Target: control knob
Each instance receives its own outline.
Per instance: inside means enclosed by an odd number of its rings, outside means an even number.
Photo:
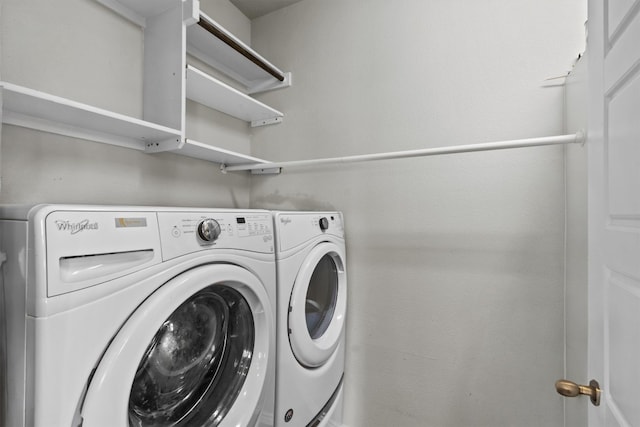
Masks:
[[[326,217],[322,217],[321,219],[320,217],[319,223],[320,229],[323,231],[327,230],[329,227],[329,222],[327,218]]]
[[[200,240],[206,244],[211,244],[219,237],[221,233],[221,229],[220,225],[216,220],[211,218],[207,218],[200,222],[197,227],[197,234]]]

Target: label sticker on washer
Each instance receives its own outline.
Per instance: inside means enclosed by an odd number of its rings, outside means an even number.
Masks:
[[[119,218],[115,218],[115,222],[116,228],[124,228],[143,227],[147,227],[147,219],[143,217],[133,218],[132,217],[126,218],[123,217]]]

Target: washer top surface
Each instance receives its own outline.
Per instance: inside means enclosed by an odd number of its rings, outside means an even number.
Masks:
[[[48,247],[57,247],[61,250],[78,252],[84,255],[109,253],[110,246],[117,245],[134,250],[139,246],[152,246],[159,241],[162,245],[163,260],[198,250],[229,248],[268,253],[273,252],[272,243],[273,228],[270,219],[270,212],[263,210],[136,206],[80,205],[44,205],[0,205],[0,220],[14,220],[31,221],[35,230],[42,233]],[[38,239],[33,243],[37,245],[45,242]],[[72,245],[75,249],[63,249]]]

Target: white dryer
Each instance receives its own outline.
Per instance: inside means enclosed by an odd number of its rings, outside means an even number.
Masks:
[[[273,219],[268,211],[97,206],[43,205],[31,208],[5,207],[0,208],[0,250],[8,255],[2,271],[1,312],[5,336],[1,344],[3,389],[3,419],[0,425],[45,427],[206,426],[238,426],[273,425],[275,349],[274,320],[275,290]]]
[[[276,400],[275,423],[276,427],[331,426],[342,426],[342,386],[344,371],[347,286],[344,230],[342,213],[336,212],[274,212],[274,225],[276,233],[277,315],[277,339]]]

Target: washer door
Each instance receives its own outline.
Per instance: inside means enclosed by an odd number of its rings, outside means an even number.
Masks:
[[[343,333],[345,320],[347,291],[346,287],[345,260],[344,250],[336,244],[329,242],[323,242],[312,249],[299,270],[293,288],[289,305],[288,325],[291,348],[297,360],[303,365],[310,368],[321,366],[329,359],[339,344]]]
[[[102,358],[88,387],[82,413],[85,425],[117,427],[123,426],[193,426],[248,425],[256,418],[261,403],[268,362],[269,348],[272,314],[267,295],[260,280],[250,272],[238,266],[222,264],[211,264],[186,271],[166,283],[155,292],[134,312],[115,337]]]

